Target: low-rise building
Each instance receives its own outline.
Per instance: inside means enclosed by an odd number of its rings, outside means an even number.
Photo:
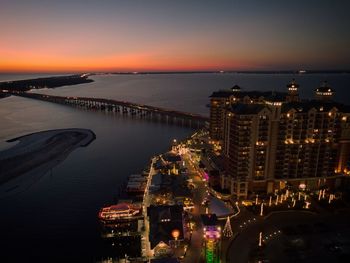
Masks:
[[[184,224],[183,219],[184,215],[184,211],[182,206],[178,205],[168,206],[170,205],[158,206],[153,206],[153,205],[147,208],[147,214],[149,217],[150,227],[149,236],[150,246],[153,253],[159,256],[169,253],[169,250],[178,246],[183,242],[185,234],[184,231]]]

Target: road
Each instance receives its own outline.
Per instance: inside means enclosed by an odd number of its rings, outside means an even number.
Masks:
[[[190,244],[183,262],[187,263],[191,263],[200,262],[201,258],[203,238],[203,231],[201,223],[200,215],[205,213],[205,208],[202,204],[204,198],[207,197],[207,188],[205,182],[203,182],[198,172],[190,161],[190,157],[188,153],[182,156],[186,166],[188,170],[189,177],[193,180],[193,184],[195,185],[195,189],[193,191],[193,198],[194,208],[191,214],[192,214],[195,224],[195,230],[193,231]]]

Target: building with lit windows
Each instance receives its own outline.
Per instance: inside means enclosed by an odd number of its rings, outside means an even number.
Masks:
[[[180,246],[185,238],[186,234],[184,230],[184,220],[183,222],[184,212],[183,207],[179,205],[173,205],[155,206],[151,205],[151,206],[147,208],[147,214],[149,217],[150,226],[149,235],[150,247],[153,255],[158,256],[166,255],[172,252],[176,247]]]
[[[246,198],[250,193],[265,192],[269,193],[284,188],[287,183],[296,187],[304,184],[311,190],[325,185],[334,188],[342,184],[345,174],[350,174],[348,168],[350,152],[350,107],[333,101],[334,90],[325,83],[320,87],[315,89],[315,100],[300,100],[299,95],[299,85],[293,80],[287,87],[288,93],[264,92],[252,92],[239,95],[232,93],[229,97],[231,102],[221,109],[223,117],[218,117],[211,127],[219,124],[223,143],[223,153],[225,160],[225,173],[221,178],[222,187],[228,189],[238,198]]]
[[[221,91],[215,92],[210,96],[210,116],[209,131],[211,139],[216,140],[222,140],[223,138],[224,130],[225,108],[229,106],[233,102],[229,101],[233,99],[235,95],[239,94],[240,88],[236,85],[230,90]]]
[[[265,97],[270,96],[272,92],[248,91],[241,91],[241,88],[236,85],[229,90],[224,90],[213,92],[210,98],[210,114],[209,133],[211,140],[221,141],[221,143],[224,138],[225,128],[225,115],[226,109],[232,105],[239,103],[249,104],[254,103],[263,103]],[[274,92],[275,95],[281,96],[285,98],[287,94],[279,92]]]

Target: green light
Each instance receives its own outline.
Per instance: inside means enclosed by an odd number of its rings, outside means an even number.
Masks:
[[[213,259],[216,259],[216,256],[214,252],[215,250],[215,241],[214,241],[210,239],[210,240],[207,241],[206,258],[206,262],[209,263],[213,263],[218,261]]]

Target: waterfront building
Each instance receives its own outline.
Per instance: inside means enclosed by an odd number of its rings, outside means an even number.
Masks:
[[[181,156],[177,155],[179,154],[170,153],[172,152],[168,152],[162,155],[162,159],[164,160],[166,164],[173,164],[175,163],[179,165],[182,161]]]
[[[151,206],[147,208],[147,214],[149,217],[150,226],[149,239],[150,243],[150,247],[152,251],[155,256],[160,256],[168,254],[177,247],[181,244],[184,239],[184,226],[183,221],[184,211],[182,205],[175,205],[171,206],[167,205],[161,206],[155,206],[151,205]]]
[[[225,129],[226,109],[232,105],[240,103],[247,104],[263,103],[265,98],[271,96],[271,94],[275,94],[275,96],[279,96],[285,98],[287,95],[287,93],[275,92],[248,91],[242,91],[238,85],[236,85],[229,90],[224,90],[213,92],[210,98],[210,114],[209,135],[212,140],[221,141],[224,139]]]
[[[183,176],[172,175],[166,174],[158,174],[153,175],[151,183],[150,188],[151,203],[155,205],[175,205],[173,204],[183,205],[185,210],[191,210],[193,207],[192,194],[188,186],[187,177]]]
[[[230,105],[230,97],[234,95],[235,91],[229,90],[231,91],[222,91],[214,92],[210,97],[210,119],[209,130],[211,139],[216,140],[220,140],[223,138],[224,128],[224,108]]]
[[[333,101],[334,90],[326,83],[315,89],[315,100],[300,100],[299,95],[299,85],[293,80],[287,87],[287,93],[267,92],[229,92],[229,103],[220,108],[221,114],[218,118],[218,108],[211,110],[211,119],[216,119],[211,126],[210,134],[216,139],[222,140],[225,163],[225,173],[221,178],[222,187],[227,188],[238,198],[246,198],[250,193],[265,192],[270,193],[282,189],[288,184],[293,186],[306,185],[310,190],[326,185],[332,188],[339,186],[348,172],[348,166],[350,151],[350,107]],[[220,126],[219,133],[215,133],[215,126]],[[217,97],[214,92],[211,98]]]
[[[138,175],[130,175],[127,186],[126,187],[126,191],[131,195],[141,195],[144,193],[146,186],[147,179],[146,176],[137,174]]]

